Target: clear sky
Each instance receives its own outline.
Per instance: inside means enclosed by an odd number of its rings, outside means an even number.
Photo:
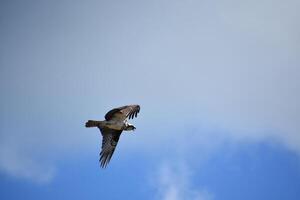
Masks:
[[[142,1],[135,0],[95,1],[27,1],[3,0],[0,5],[0,199],[93,199],[228,200],[279,199],[298,200],[300,196],[300,89],[300,2],[296,0],[237,0],[195,1],[164,0]],[[101,140],[98,129],[85,129],[84,124],[87,119],[102,119],[108,110],[127,104],[141,104],[141,109],[138,118],[130,121],[137,127],[136,132],[123,134],[108,168],[100,169],[98,162]]]

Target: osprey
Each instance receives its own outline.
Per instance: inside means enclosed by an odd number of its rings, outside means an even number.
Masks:
[[[105,168],[109,162],[113,154],[116,147],[121,134],[123,130],[126,131],[134,130],[136,129],[133,125],[128,123],[128,119],[132,119],[137,116],[140,110],[140,105],[129,105],[115,108],[106,113],[104,121],[100,121],[88,120],[85,125],[87,128],[94,127],[99,128],[103,138],[102,141],[102,149],[100,153],[100,157],[99,161],[102,168]]]

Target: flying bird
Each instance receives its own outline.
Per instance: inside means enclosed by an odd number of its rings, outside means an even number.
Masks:
[[[88,128],[95,127],[99,128],[102,135],[102,148],[100,153],[100,157],[99,161],[102,168],[105,168],[109,162],[114,152],[118,142],[121,134],[123,130],[128,131],[137,129],[133,125],[128,122],[128,119],[132,119],[137,116],[140,110],[140,105],[127,105],[121,107],[110,110],[105,116],[105,120],[103,121],[88,120],[85,125]]]

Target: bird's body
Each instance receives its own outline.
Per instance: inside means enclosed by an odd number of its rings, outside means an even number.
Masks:
[[[99,128],[107,128],[115,130],[125,130],[128,125],[129,124],[123,121],[113,120],[105,121],[107,120],[101,121],[97,121],[89,120],[86,127],[93,127],[97,126]]]
[[[105,125],[103,126],[114,130],[126,130],[126,129],[128,125],[128,123],[116,120],[112,120],[108,121],[104,121],[103,125]]]
[[[103,137],[102,144],[102,149],[100,153],[100,163],[101,167],[106,167],[110,160],[113,154],[117,144],[120,136],[123,130],[126,131],[135,130],[135,127],[131,124],[129,124],[127,119],[132,119],[137,116],[140,110],[140,105],[128,105],[110,110],[105,116],[105,121],[100,121],[90,120],[84,125],[87,127],[98,127],[100,130]]]

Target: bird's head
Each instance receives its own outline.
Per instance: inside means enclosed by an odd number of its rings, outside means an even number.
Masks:
[[[128,131],[133,130],[133,131],[137,128],[131,124],[129,124],[127,125],[125,130]]]

